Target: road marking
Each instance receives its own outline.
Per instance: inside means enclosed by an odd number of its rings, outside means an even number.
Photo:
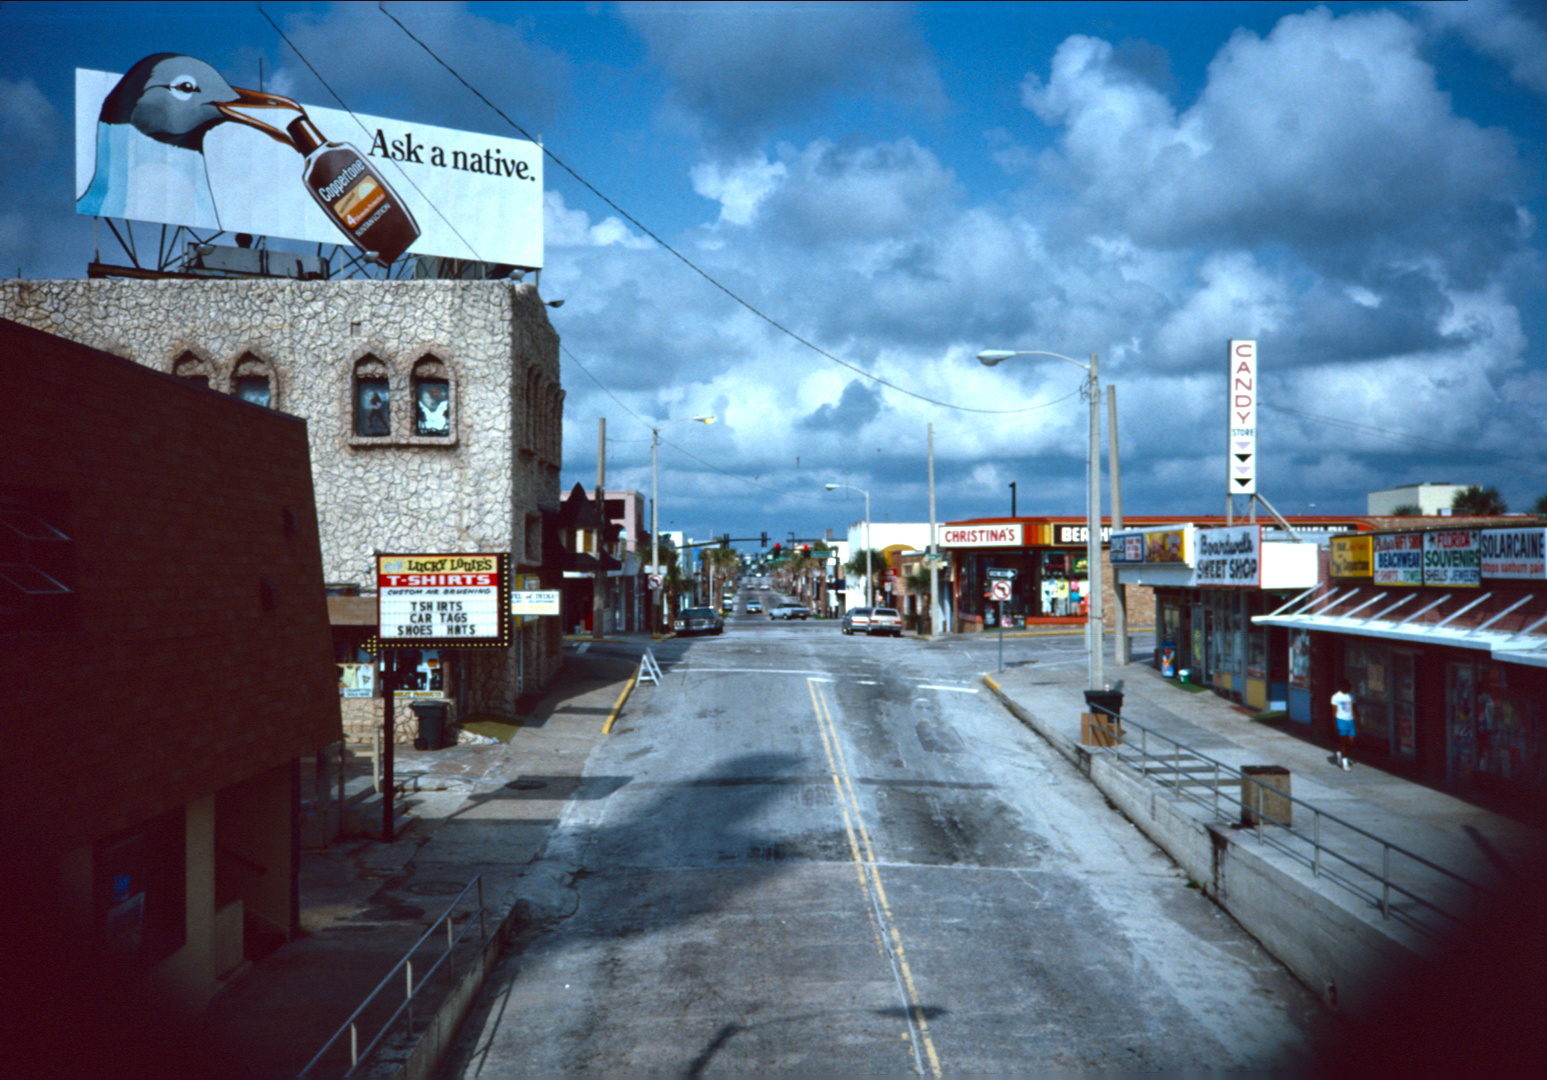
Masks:
[[[824,681],[832,681],[832,677],[825,672],[814,669],[780,669],[719,667],[692,665],[685,663],[675,663],[670,666],[675,671],[689,671],[695,673],[744,673],[767,674],[786,674],[820,678]]]
[[[920,689],[928,689],[941,691],[958,692],[973,694],[979,693],[978,689],[973,687],[951,686],[928,684],[920,684]]]
[[[896,922],[889,905],[868,831],[865,826],[853,784],[825,695],[813,678],[808,684],[849,840],[851,851],[862,887],[870,899],[873,918],[879,921],[881,941],[902,989],[908,1018],[908,1035],[912,1041],[917,1071],[923,1076],[927,1057],[929,1074],[937,1079],[942,1076],[941,1065],[929,1030],[927,1016],[919,997]]]

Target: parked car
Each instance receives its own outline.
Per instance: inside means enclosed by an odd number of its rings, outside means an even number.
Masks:
[[[866,607],[849,608],[844,614],[840,622],[840,631],[847,635],[868,630],[872,608]]]
[[[674,623],[674,629],[677,634],[707,633],[722,634],[724,625],[722,616],[712,608],[701,607],[681,610]]]
[[[782,619],[786,620],[797,619],[804,620],[810,618],[812,613],[809,609],[800,604],[787,602],[778,605],[768,612],[770,619]]]
[[[888,635],[900,637],[902,635],[903,621],[899,612],[892,608],[883,607],[872,609],[866,629],[866,633],[870,635]]]

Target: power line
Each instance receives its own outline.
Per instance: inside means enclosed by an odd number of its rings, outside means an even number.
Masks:
[[[542,154],[627,221],[715,288],[752,314],[780,332],[821,356],[881,385],[913,398],[948,409],[988,415],[1014,415],[1049,407],[1057,402],[1043,403],[1016,409],[986,409],[945,402],[908,389],[870,372],[827,351],[767,314],[711,275],[603,193],[546,147],[539,144]],[[534,144],[539,141],[490,100],[379,2],[377,8],[459,82],[512,128]]]
[[[367,137],[371,137],[371,132],[302,52],[288,37],[263,8],[259,5],[258,10],[275,31],[339,105],[355,122]],[[397,162],[392,161],[402,179],[406,181],[467,248],[474,258],[482,261],[473,245],[460,232],[433,201],[422,190]]]
[[[1547,472],[1538,460],[1480,450],[1476,448],[1429,439],[1419,436],[1391,431],[1350,421],[1326,417],[1264,402],[1258,402],[1262,407],[1328,426],[1374,437],[1398,444],[1467,454],[1472,457],[1486,459],[1501,469],[1525,475],[1544,476]],[[1529,469],[1512,467],[1501,462],[1514,461],[1533,466]]]

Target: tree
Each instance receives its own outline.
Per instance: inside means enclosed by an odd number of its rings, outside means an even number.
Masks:
[[[1422,512],[1420,507],[1416,504],[1403,504],[1395,508],[1392,512],[1392,516],[1403,517],[1412,517],[1421,516]]]
[[[867,567],[866,552],[863,548],[853,550],[851,557],[845,565],[845,570],[854,577],[864,582]],[[884,551],[871,548],[869,565],[872,578],[883,573],[890,565],[889,558]],[[869,595],[873,598],[877,596],[878,592],[872,579]],[[861,596],[865,595],[865,591],[862,587],[859,591]]]
[[[1469,485],[1455,495],[1451,507],[1453,514],[1460,516],[1494,516],[1508,513],[1506,503],[1496,488],[1492,487],[1483,488],[1478,485]]]
[[[930,584],[930,572],[921,562],[906,573],[903,579],[906,594],[920,596],[923,602],[918,606],[919,626],[921,633],[927,622],[932,624],[932,599],[929,594]]]
[[[1538,497],[1533,507],[1533,512],[1538,516],[1547,517],[1547,494]]]
[[[718,607],[718,600],[723,596],[724,584],[735,577],[740,565],[740,557],[736,551],[726,548],[711,548],[703,551],[701,555],[702,560],[709,569],[710,577],[710,593],[709,602]]]

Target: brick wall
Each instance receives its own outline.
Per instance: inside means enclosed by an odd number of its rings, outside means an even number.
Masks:
[[[29,634],[24,613],[0,630],[0,657],[7,693],[7,783],[0,786],[0,815],[8,831],[56,851],[69,850],[310,753],[339,738],[340,726],[305,423],[0,319],[0,391],[9,404],[0,491],[23,500],[42,492],[72,546],[78,609],[67,627],[57,632]]]

